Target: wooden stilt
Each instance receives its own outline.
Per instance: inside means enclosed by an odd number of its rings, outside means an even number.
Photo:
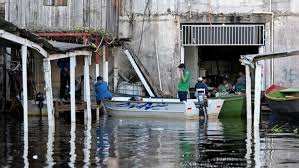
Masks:
[[[107,54],[107,49],[104,45],[103,50],[103,80],[107,82],[107,85],[109,83],[108,76],[108,72],[109,74],[108,69],[108,61],[106,57],[106,56],[108,53]]]
[[[184,48],[185,47],[181,46],[181,50],[180,51],[181,55],[180,59],[180,63],[184,63],[185,56],[183,55],[185,54],[184,51],[185,53]]]
[[[260,112],[261,96],[261,65],[257,61],[255,68],[256,68],[255,71],[255,92],[254,109],[254,127],[259,127],[260,119]]]
[[[90,85],[89,70],[90,60],[90,56],[85,56],[84,59],[84,82],[85,88],[84,86],[85,92],[84,91],[85,95],[86,96],[84,96],[86,100],[87,108],[87,117],[90,121],[91,119],[91,108],[90,91]]]
[[[76,111],[75,107],[76,109],[75,105],[76,107],[75,100],[75,71],[76,63],[76,59],[75,55],[72,55],[70,58],[70,91],[71,107],[71,122],[76,122],[76,116],[75,109]]]
[[[54,118],[53,101],[52,89],[51,74],[51,64],[49,59],[45,58],[43,61],[44,77],[45,83],[46,99],[47,103],[48,119],[48,124],[52,126],[53,124],[54,126]]]
[[[24,119],[24,132],[28,132],[28,99],[27,76],[27,46],[23,45],[22,45],[21,49],[22,61],[22,76],[23,94],[23,113]]]
[[[245,65],[246,77],[246,99],[247,115],[247,122],[252,122],[252,114],[251,99],[251,82],[250,69],[249,65]]]

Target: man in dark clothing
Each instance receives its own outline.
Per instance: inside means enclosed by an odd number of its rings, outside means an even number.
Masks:
[[[203,78],[201,76],[200,78],[199,76],[198,81],[195,86],[196,89],[205,89],[205,94],[208,95],[208,86],[203,82]]]
[[[67,99],[69,94],[69,87],[68,87],[70,83],[70,79],[69,68],[70,70],[69,58],[62,58],[64,59],[59,59],[57,63],[58,67],[59,65],[60,71],[60,98],[63,99]]]

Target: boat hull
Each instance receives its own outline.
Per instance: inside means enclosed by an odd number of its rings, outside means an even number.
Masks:
[[[224,103],[222,108],[220,112],[219,118],[232,117],[241,117],[245,116],[246,108],[246,100],[244,95],[236,95],[232,96],[229,96],[219,97],[224,100]]]
[[[107,111],[109,115],[113,116],[122,117],[136,117],[141,118],[139,117],[152,118],[161,118],[178,119],[191,118],[185,115],[186,108],[185,110],[185,104],[181,102],[177,99],[145,99],[141,102],[131,102],[126,98],[115,98],[110,101],[105,101],[104,103]],[[209,100],[207,109],[209,118],[218,118],[221,108],[223,104],[223,100],[219,99]],[[188,102],[195,102],[195,100],[188,100]],[[198,115],[197,115],[192,118],[198,118]]]
[[[278,101],[269,100],[269,99],[267,100],[271,110],[274,112],[295,113],[295,112],[299,113],[299,99],[295,100]]]
[[[289,91],[290,92],[286,91],[283,90],[288,88],[276,85],[271,85],[266,91],[265,97],[270,107],[270,108],[273,112],[286,113],[299,113],[299,96],[297,92]]]

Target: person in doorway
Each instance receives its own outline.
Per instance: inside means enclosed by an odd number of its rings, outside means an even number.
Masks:
[[[75,94],[76,100],[81,101],[82,89],[82,88],[84,84],[84,75],[80,75],[75,81]]]
[[[245,76],[243,72],[239,72],[239,76],[236,83],[234,87],[236,92],[241,92],[246,89],[246,80]]]
[[[204,77],[200,77],[199,76],[198,81],[195,86],[195,89],[205,89],[205,93],[208,97],[209,94],[208,87],[205,82],[203,78]]]
[[[97,80],[95,84],[96,100],[98,105],[100,105],[101,101],[106,100],[108,100],[112,98],[112,94],[109,90],[109,88],[107,82],[103,81],[103,79],[100,75],[99,77],[98,75]]]
[[[228,79],[224,78],[223,81],[223,83],[218,86],[218,91],[222,93],[228,93],[232,90],[232,86],[228,81]]]
[[[57,63],[58,67],[59,65],[60,71],[60,98],[63,99],[67,99],[69,94],[70,75],[69,72],[70,66],[69,62],[69,58],[62,58],[64,59],[59,59]]]
[[[180,76],[178,83],[178,96],[181,102],[183,101],[187,101],[187,97],[190,85],[190,79],[191,75],[189,71],[186,68],[184,64],[181,64],[177,67],[179,68]]]

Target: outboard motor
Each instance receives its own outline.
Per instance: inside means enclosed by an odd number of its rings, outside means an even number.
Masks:
[[[43,93],[39,92],[36,94],[36,98],[35,101],[38,102],[38,106],[40,110],[40,114],[41,116],[43,105],[44,97]]]
[[[196,92],[197,92],[197,96],[199,108],[199,111],[203,113],[205,118],[207,119],[208,118],[207,111],[208,101],[207,97],[205,93],[205,89],[197,89]]]

